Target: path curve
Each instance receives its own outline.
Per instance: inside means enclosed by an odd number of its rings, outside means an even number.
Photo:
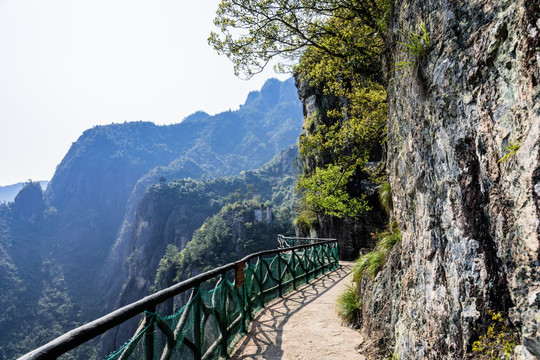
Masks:
[[[351,282],[350,272],[353,262],[340,262],[340,266],[337,270],[322,276],[263,308],[253,321],[247,335],[240,343],[231,355],[231,359],[254,359],[277,360],[298,359],[302,360],[321,359],[353,360],[365,359],[355,348],[363,341],[362,335],[357,331],[343,325],[337,314],[335,305],[337,297]]]

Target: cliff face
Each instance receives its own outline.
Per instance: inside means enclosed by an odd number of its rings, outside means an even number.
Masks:
[[[370,335],[391,341],[400,359],[436,358],[441,359],[457,359],[465,357],[486,321],[488,310],[503,311],[521,335],[523,345],[516,348],[515,355],[524,358],[540,357],[540,122],[539,17],[540,1],[509,1],[477,0],[468,2],[397,0],[393,11],[389,42],[395,46],[386,60],[389,74],[388,173],[393,192],[395,215],[402,231],[402,241],[392,252],[384,268],[376,278],[363,286],[363,327]],[[431,43],[426,55],[416,59],[394,44],[403,40],[403,30],[418,33],[421,22],[426,24]],[[413,61],[407,69],[394,72],[395,64],[403,60]],[[511,144],[520,148],[511,155]]]
[[[373,246],[373,240],[371,234],[378,228],[382,227],[386,219],[386,214],[380,207],[377,194],[377,185],[370,180],[369,174],[362,172],[358,172],[350,179],[346,191],[353,196],[366,195],[367,201],[372,210],[365,213],[361,219],[354,219],[346,216],[338,217],[317,213],[317,224],[311,228],[310,234],[300,234],[304,236],[327,238],[337,238],[339,247],[339,258],[343,260],[353,260],[357,258],[361,250]],[[307,82],[296,79],[296,84],[299,96],[303,106],[304,121],[302,134],[299,139],[301,143],[303,137],[315,132],[318,126],[332,126],[337,120],[327,116],[327,111],[340,107],[346,101],[331,94],[326,94],[321,87],[312,86]],[[311,172],[317,167],[323,168],[331,163],[335,154],[318,153],[314,156],[302,156],[304,172]],[[371,166],[375,167],[382,159],[382,152],[379,146],[370,155]]]

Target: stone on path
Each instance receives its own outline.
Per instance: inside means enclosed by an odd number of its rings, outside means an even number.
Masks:
[[[268,305],[255,317],[246,336],[231,355],[231,359],[252,359],[279,360],[296,359],[302,360],[321,359],[354,360],[365,359],[356,349],[363,341],[361,334],[357,331],[342,325],[341,319],[337,316],[336,305],[336,300],[339,295],[351,282],[350,270],[353,263],[349,262],[340,262],[340,268],[313,280],[299,289]]]

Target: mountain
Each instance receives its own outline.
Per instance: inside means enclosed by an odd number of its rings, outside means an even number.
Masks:
[[[195,113],[179,124],[159,126],[149,122],[135,122],[95,127],[84,132],[72,146],[58,167],[45,193],[34,193],[34,183],[29,184],[26,193],[32,192],[34,202],[16,198],[13,204],[3,205],[0,214],[0,284],[15,284],[14,290],[24,300],[19,304],[0,297],[0,313],[21,314],[18,322],[5,314],[4,330],[0,336],[0,346],[7,358],[15,357],[49,340],[73,326],[89,320],[109,310],[108,303],[100,301],[104,289],[117,289],[115,279],[124,279],[118,274],[126,274],[124,264],[131,266],[126,256],[115,262],[110,259],[129,254],[130,249],[123,249],[124,239],[131,234],[137,210],[148,186],[155,184],[166,185],[174,179],[197,178],[211,179],[237,174],[241,171],[260,167],[289,145],[295,144],[301,128],[302,111],[293,80],[281,81],[270,78],[260,90],[252,92],[239,110],[226,112],[212,116],[202,112]],[[42,207],[27,208],[40,197]],[[39,329],[40,336],[29,337],[30,329]],[[65,313],[61,316],[54,309],[61,309]],[[120,272],[108,272],[112,266]],[[109,274],[103,279],[99,274]],[[48,324],[41,323],[46,317]]]
[[[25,184],[24,182],[20,182],[15,184],[4,186],[0,186],[0,203],[4,203],[11,202],[15,199],[15,197],[24,186]],[[41,185],[42,189],[46,189],[49,182],[50,181],[39,181],[40,185]]]
[[[108,257],[109,265],[100,277],[106,279],[115,279],[102,297],[101,307],[109,309],[120,307],[146,296],[155,281],[162,287],[171,286],[176,275],[163,277],[162,272],[173,274],[176,264],[163,269],[162,258],[171,253],[170,246],[179,251],[186,249],[184,264],[177,264],[182,271],[179,277],[183,279],[255,251],[276,247],[276,234],[293,232],[291,217],[293,205],[296,201],[294,162],[298,153],[297,147],[292,145],[259,170],[243,172],[239,175],[208,180],[182,179],[149,186],[138,205],[132,230],[118,240],[113,249],[112,254],[118,249],[129,249],[129,253]],[[106,355],[128,339],[136,328],[138,319],[133,319],[103,336],[101,355]],[[266,211],[273,209],[272,221],[255,221],[255,211],[262,207]],[[229,236],[218,236],[220,241],[214,240],[216,226],[220,228],[230,228]],[[223,226],[215,225],[224,219]]]

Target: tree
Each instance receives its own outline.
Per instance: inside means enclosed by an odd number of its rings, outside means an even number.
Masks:
[[[302,0],[221,0],[213,23],[221,30],[221,36],[213,31],[208,40],[214,49],[230,58],[234,64],[235,74],[249,78],[263,70],[273,57],[278,57],[286,61],[295,62],[309,48],[315,49],[329,57],[349,61],[352,54],[356,57],[359,54],[367,60],[372,52],[372,45],[357,41],[355,34],[350,32],[351,27],[343,24],[361,24],[372,32],[383,34],[385,30],[385,19],[389,6],[389,0],[328,0],[324,1]],[[379,69],[363,65],[362,70],[368,70],[372,74],[376,74]],[[291,68],[283,63],[278,67],[282,70]]]
[[[382,56],[385,46],[386,19],[390,6],[389,0],[328,0],[324,1],[302,0],[255,0],[221,0],[214,23],[221,29],[222,37],[213,32],[208,41],[219,53],[223,53],[233,61],[236,75],[243,75],[248,78],[263,70],[272,58],[278,57],[284,60],[279,69],[284,70],[292,68],[298,81],[309,84],[336,101],[328,101],[327,106],[313,113],[305,121],[306,132],[300,138],[300,153],[303,164],[303,173],[298,182],[298,188],[302,193],[307,210],[339,217],[358,217],[369,208],[363,196],[349,193],[347,182],[360,175],[374,146],[385,141],[386,129],[386,92],[384,88],[382,70]]]
[[[302,176],[297,185],[304,191],[305,201],[314,211],[328,215],[338,217],[348,216],[354,219],[370,209],[364,196],[356,197],[352,197],[347,193],[346,189],[343,185],[353,173],[354,169],[350,169],[343,173],[341,168],[334,164],[330,164],[324,168],[316,168],[315,173],[310,176]]]

